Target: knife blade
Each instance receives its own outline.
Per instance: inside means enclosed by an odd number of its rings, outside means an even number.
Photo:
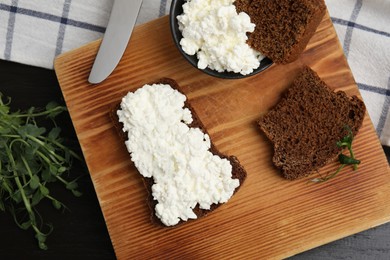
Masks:
[[[120,60],[127,46],[135,24],[143,0],[115,0],[112,9],[109,20],[102,42],[100,46],[89,76],[88,81],[93,84],[100,83],[110,75],[116,67]]]

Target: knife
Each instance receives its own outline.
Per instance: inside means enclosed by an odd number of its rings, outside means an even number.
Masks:
[[[96,84],[101,82],[111,74],[119,62],[126,48],[133,30],[136,20],[143,0],[115,0],[112,9],[108,24],[101,44],[96,57],[89,76],[88,81],[93,84]]]

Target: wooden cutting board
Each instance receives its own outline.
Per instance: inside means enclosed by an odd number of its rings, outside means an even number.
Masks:
[[[112,75],[101,84],[93,86],[87,80],[100,40],[57,57],[55,64],[55,69],[86,160],[118,259],[158,258],[203,259],[251,259],[284,258],[312,248],[390,221],[390,173],[388,164],[371,122],[367,113],[362,128],[354,142],[356,156],[363,162],[356,174],[347,168],[336,178],[324,184],[307,184],[308,179],[293,181],[284,180],[273,166],[271,160],[273,152],[271,145],[262,133],[255,127],[255,121],[275,104],[304,64],[309,65],[334,89],[345,91],[349,95],[360,95],[338,40],[330,18],[327,14],[301,58],[292,64],[273,66],[261,74],[246,79],[226,80],[211,77],[197,70],[187,63],[173,44],[167,16],[137,27],[122,60]],[[173,228],[156,227],[151,224],[149,209],[145,203],[147,194],[140,178],[115,127],[110,113],[126,93],[163,77],[168,77],[177,81],[208,130],[215,145],[223,153],[237,156],[249,174],[245,183],[232,199],[204,218]],[[337,163],[331,163],[319,172],[323,174],[333,171],[338,167]]]

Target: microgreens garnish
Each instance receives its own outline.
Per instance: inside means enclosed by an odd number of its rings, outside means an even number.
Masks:
[[[49,103],[44,110],[39,110],[33,107],[24,112],[18,111],[12,113],[10,107],[11,99],[6,99],[0,92],[0,211],[9,211],[20,228],[26,230],[30,228],[34,231],[40,249],[47,249],[46,239],[53,229],[52,225],[43,223],[43,220],[36,207],[42,199],[50,200],[55,209],[66,209],[65,205],[53,197],[47,184],[59,181],[76,196],[80,196],[76,180],[68,181],[62,176],[71,168],[73,158],[81,159],[77,154],[65,146],[60,135],[61,129],[56,125],[55,117],[67,109],[54,103]],[[49,118],[55,126],[48,132],[44,127],[39,127],[36,120],[38,118]]]
[[[310,182],[315,183],[321,183],[333,178],[347,165],[353,165],[353,170],[356,171],[360,162],[361,161],[356,159],[352,148],[352,143],[354,138],[353,135],[351,128],[347,126],[344,128],[347,130],[348,134],[345,136],[339,141],[336,144],[338,147],[343,149],[347,148],[350,154],[350,156],[341,153],[338,157],[338,161],[339,161],[341,165],[339,167],[335,172],[327,175],[323,177],[313,178],[315,179],[310,180]]]

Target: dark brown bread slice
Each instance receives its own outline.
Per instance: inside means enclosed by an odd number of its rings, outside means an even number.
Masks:
[[[240,184],[233,193],[236,193],[243,183],[246,178],[247,174],[245,170],[238,160],[235,156],[229,156],[222,154],[214,145],[211,141],[211,147],[210,151],[215,155],[217,155],[230,161],[232,168],[232,178],[239,180]],[[151,219],[154,224],[161,226],[165,226],[155,214],[155,208],[157,201],[153,199],[152,190],[152,186],[154,183],[153,178],[146,178],[139,174],[143,181],[148,193],[147,203],[152,213],[151,215]],[[200,128],[203,132],[208,134],[206,129],[187,99],[185,105],[192,113],[193,122],[188,126]],[[197,215],[198,219],[206,215],[217,208],[223,204],[212,204],[209,210],[201,209],[198,204],[194,209],[194,213]],[[114,124],[118,131],[121,138],[123,138],[123,144],[127,137],[128,136],[123,135],[122,127],[118,120],[116,113],[117,109],[119,109],[119,103],[118,106],[112,111],[111,116],[114,121]],[[182,93],[179,86],[175,80],[168,78],[163,78],[155,82],[148,84],[167,84]],[[193,220],[183,221],[181,220],[176,226],[181,224]]]
[[[274,147],[273,163],[281,170],[283,176],[288,179],[295,179],[309,175],[337,157],[341,150],[336,144],[340,139],[348,133],[344,126],[349,126],[355,136],[362,124],[366,109],[364,103],[357,96],[348,97],[345,92],[340,91],[336,92],[332,91],[319,77],[316,73],[308,67],[304,67],[299,76],[295,79],[278,104],[258,121],[259,127],[273,143]]]
[[[255,31],[249,35],[248,44],[253,48],[257,50],[275,62],[283,64],[296,60],[306,47],[310,39],[314,34],[326,11],[326,6],[323,0],[236,0],[235,4],[238,11],[240,12],[244,11],[251,17],[251,21],[256,24]]]

